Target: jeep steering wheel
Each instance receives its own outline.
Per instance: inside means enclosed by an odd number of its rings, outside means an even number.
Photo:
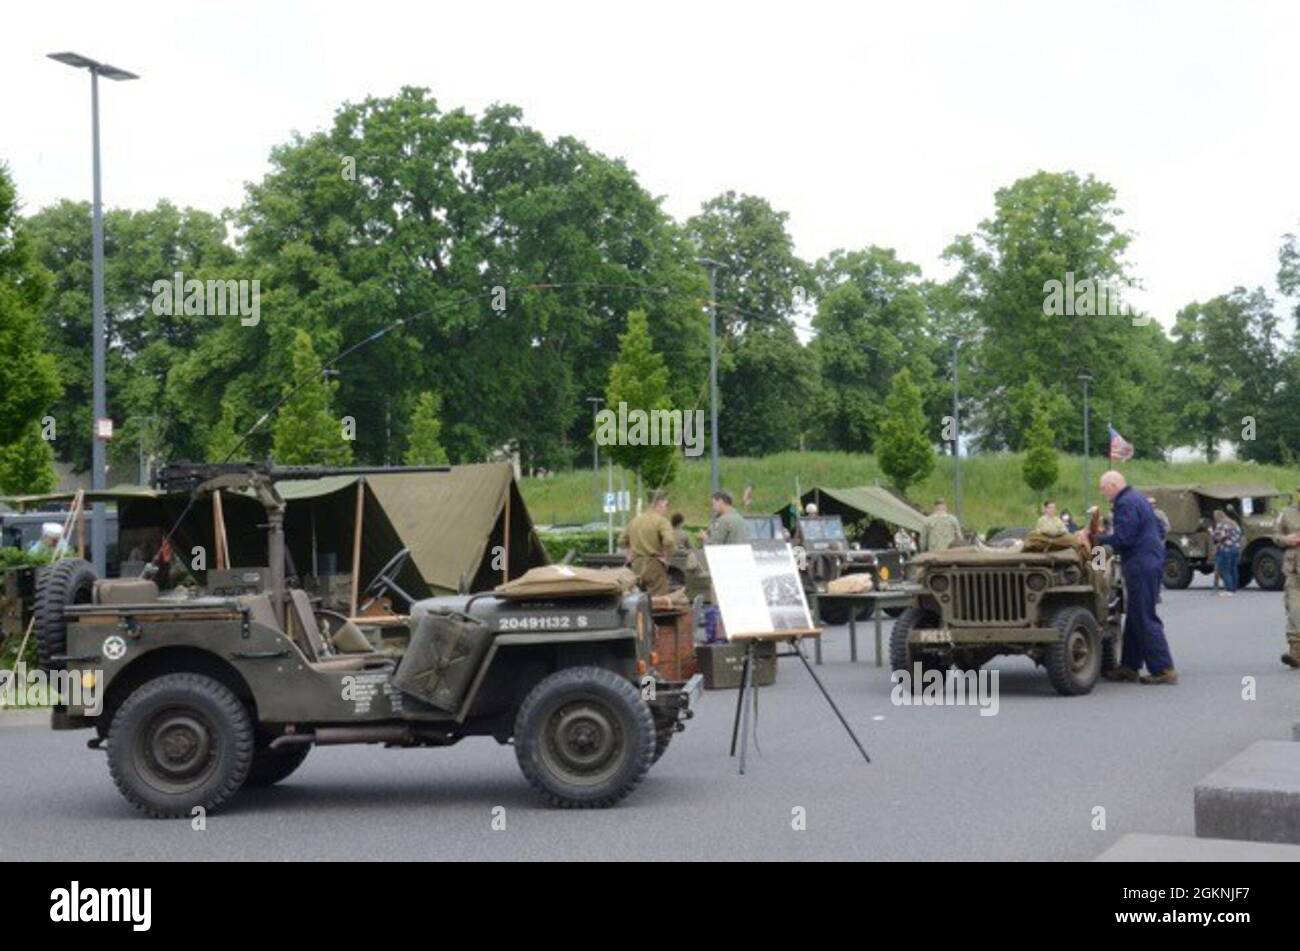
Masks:
[[[395,581],[410,559],[410,550],[404,547],[384,565],[362,592],[357,614],[361,614],[386,592],[390,591],[404,599],[408,608],[416,600]]]

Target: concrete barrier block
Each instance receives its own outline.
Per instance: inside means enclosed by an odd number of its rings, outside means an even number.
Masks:
[[[1201,780],[1194,789],[1195,828],[1198,837],[1300,844],[1300,748],[1293,742],[1282,740],[1266,740],[1255,743]]]
[[[1147,834],[1125,834],[1113,845],[1095,858],[1095,862],[1300,862],[1300,845],[1266,843],[1184,836]]]

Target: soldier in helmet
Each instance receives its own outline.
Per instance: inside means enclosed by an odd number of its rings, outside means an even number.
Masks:
[[[1300,668],[1300,504],[1293,503],[1280,513],[1275,524],[1276,542],[1284,548],[1283,571],[1285,580],[1284,591],[1284,607],[1286,615],[1288,651],[1281,656],[1282,663],[1293,668]]]

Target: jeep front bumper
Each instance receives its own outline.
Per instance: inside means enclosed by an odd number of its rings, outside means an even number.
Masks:
[[[694,716],[694,708],[698,702],[703,690],[703,675],[697,673],[686,681],[654,681],[653,692],[647,696],[647,701],[654,715],[656,722],[661,724],[667,721],[676,722],[680,724]]]
[[[1044,644],[1053,643],[1060,640],[1062,633],[1054,628],[1020,627],[942,627],[938,628],[916,628],[911,631],[908,638],[909,645],[925,647],[976,646],[980,645],[1013,643],[1022,644]]]

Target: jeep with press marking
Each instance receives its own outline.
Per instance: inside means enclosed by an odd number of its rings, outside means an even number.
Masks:
[[[1087,557],[1074,546],[1047,551],[973,548],[956,548],[919,555],[910,562],[909,573],[921,590],[893,627],[890,642],[891,668],[915,676],[917,663],[923,670],[976,670],[999,655],[1024,655],[1045,668],[1052,687],[1063,696],[1089,693],[1101,673],[1118,665],[1122,633],[1123,593],[1116,559],[1097,550],[1097,557]]]
[[[102,714],[72,698],[53,712],[53,728],[93,730],[89,747],[106,750],[110,773],[122,796],[150,817],[183,817],[222,806],[244,786],[268,786],[289,777],[316,747],[363,743],[395,748],[445,747],[479,735],[513,747],[522,773],[545,801],[560,807],[608,807],[630,794],[692,714],[703,680],[667,681],[656,671],[649,597],[631,589],[628,572],[541,565],[492,590],[416,599],[402,587],[410,551],[402,548],[378,571],[349,615],[327,609],[286,579],[285,499],[275,488],[280,480],[358,476],[394,470],[179,464],[162,468],[157,480],[168,501],[209,499],[216,493],[259,500],[265,512],[267,582],[249,593],[163,592],[148,578],[100,579],[83,559],[63,559],[41,572],[37,584],[34,631],[44,669],[78,671],[80,684],[103,698]],[[405,614],[373,610],[390,599],[408,606]],[[447,472],[446,466],[400,471]]]

